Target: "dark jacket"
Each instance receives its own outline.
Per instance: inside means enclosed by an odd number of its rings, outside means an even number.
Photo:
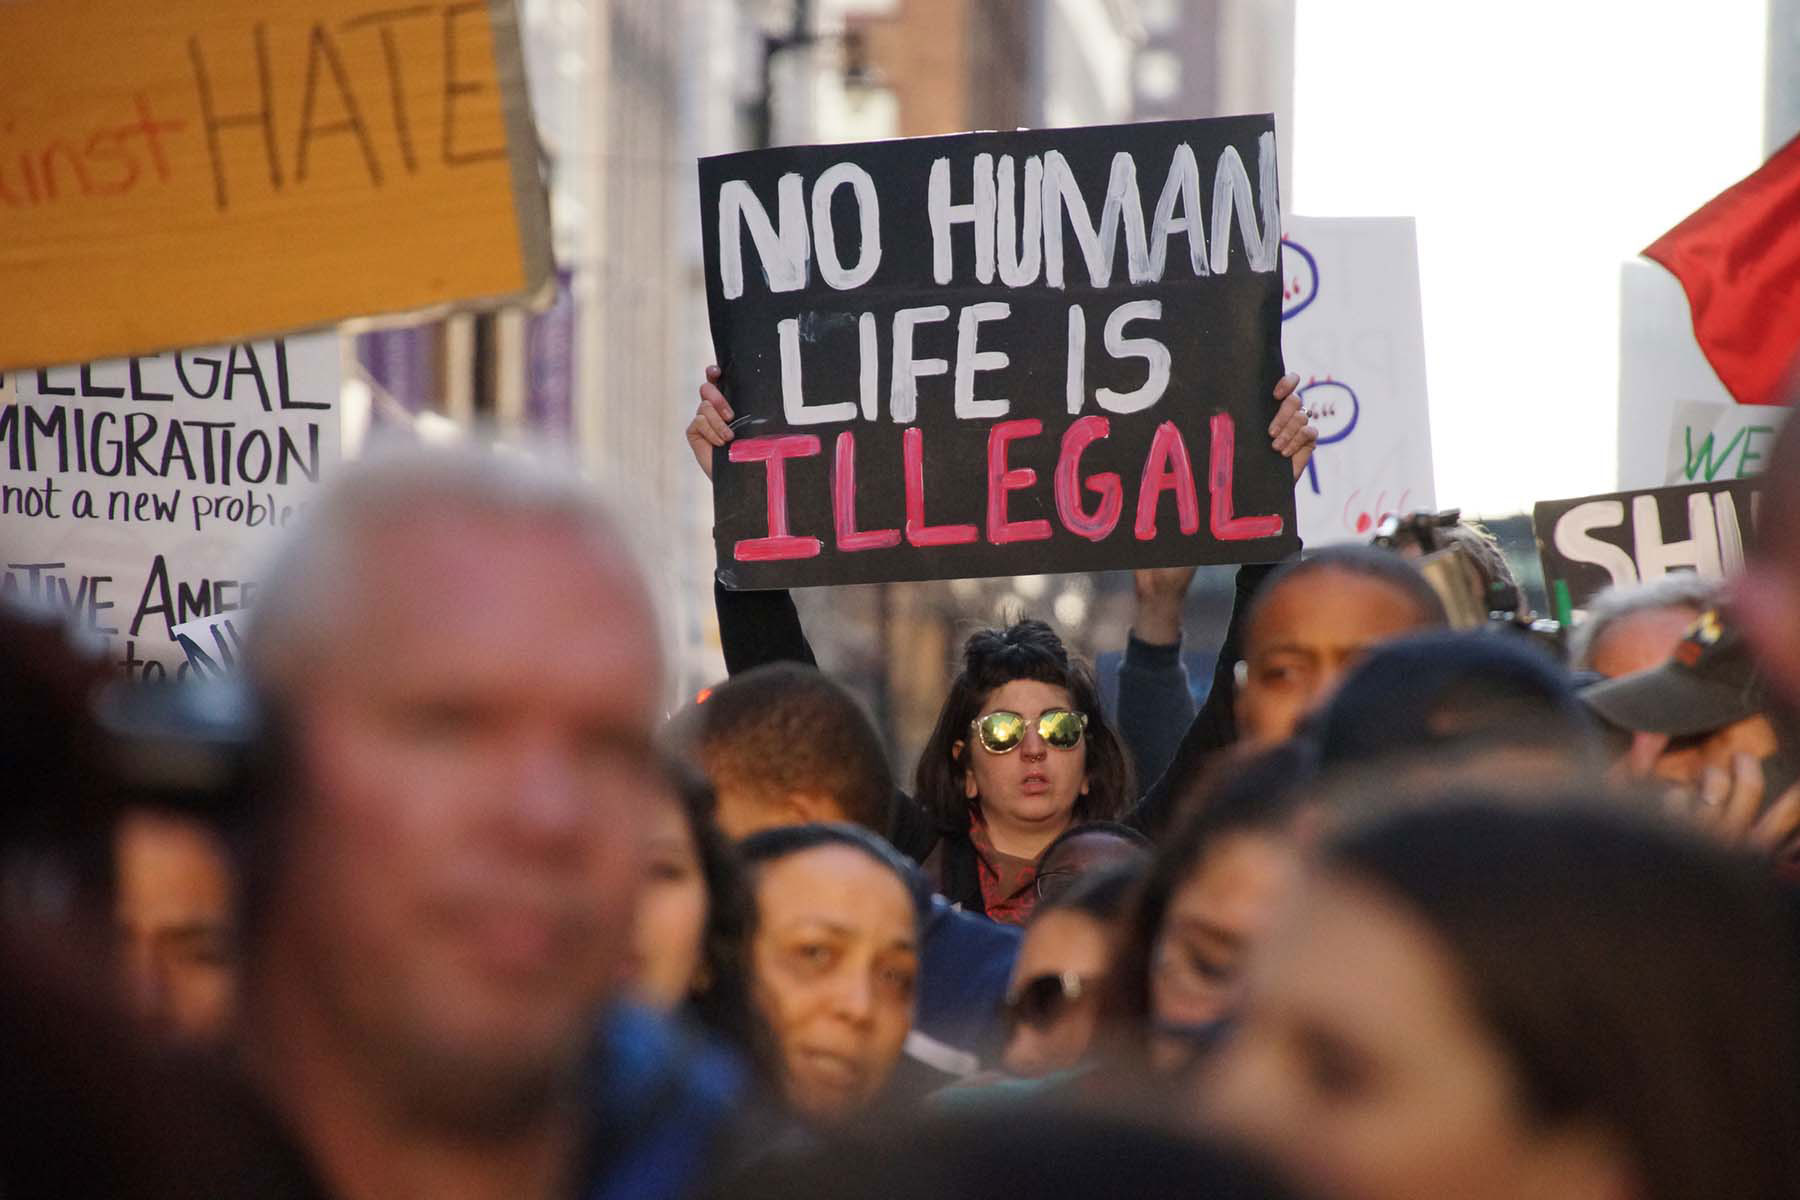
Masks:
[[[1181,798],[1188,793],[1213,756],[1236,741],[1235,700],[1235,666],[1243,658],[1243,640],[1248,613],[1258,591],[1280,563],[1270,564],[1244,564],[1237,571],[1232,611],[1208,695],[1193,718],[1174,753],[1173,760],[1122,820],[1155,840],[1165,832]],[[1122,673],[1120,703],[1122,715],[1125,705],[1125,678]]]

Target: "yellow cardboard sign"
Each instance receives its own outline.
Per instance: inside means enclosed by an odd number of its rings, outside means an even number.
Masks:
[[[550,277],[547,205],[538,171],[512,0],[153,0],[0,0],[0,369],[75,362],[247,338],[362,316],[465,302],[491,302],[535,291]]]

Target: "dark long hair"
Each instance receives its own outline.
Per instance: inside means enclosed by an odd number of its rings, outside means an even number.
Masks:
[[[1136,782],[1130,756],[1103,710],[1097,684],[1087,664],[1071,656],[1057,634],[1043,621],[1024,619],[1004,629],[981,630],[965,643],[962,668],[952,683],[935,726],[919,758],[915,776],[915,798],[931,815],[943,834],[966,834],[976,810],[962,789],[966,768],[953,751],[960,741],[967,752],[970,726],[988,695],[1012,681],[1031,680],[1067,689],[1075,709],[1088,715],[1085,737],[1088,792],[1076,798],[1072,819],[1077,822],[1117,817],[1136,797]]]
[[[1645,1200],[1773,1200],[1792,1197],[1800,1171],[1800,989],[1788,919],[1773,888],[1757,871],[1694,837],[1573,796],[1559,803],[1506,807],[1480,798],[1403,810],[1347,833],[1327,848],[1323,863],[1330,873],[1372,885],[1427,922],[1457,963],[1481,1022],[1514,1068],[1530,1115],[1547,1125],[1576,1120],[1598,1124],[1631,1154]]]
[[[736,851],[715,825],[716,798],[711,787],[699,774],[678,763],[664,761],[674,783],[693,844],[708,897],[702,944],[703,982],[689,993],[685,1009],[695,1022],[758,1060],[765,1051],[764,1037],[750,1001],[743,946],[753,921],[752,900]]]

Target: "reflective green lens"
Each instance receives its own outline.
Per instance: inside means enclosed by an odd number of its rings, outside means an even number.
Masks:
[[[974,723],[983,746],[991,753],[1006,753],[1022,743],[1027,726],[1027,720],[1019,713],[1000,710],[986,715]],[[1088,720],[1084,714],[1064,709],[1050,709],[1041,714],[1036,723],[1038,734],[1046,744],[1059,749],[1070,749],[1080,744]]]
[[[1080,743],[1085,725],[1084,715],[1067,710],[1050,710],[1041,715],[1038,724],[1039,734],[1047,744],[1060,749],[1070,749]]]
[[[1014,748],[1022,741],[1025,728],[1025,720],[1020,714],[1006,711],[995,711],[980,719],[978,726],[980,738],[985,748],[990,752],[1003,753]]]

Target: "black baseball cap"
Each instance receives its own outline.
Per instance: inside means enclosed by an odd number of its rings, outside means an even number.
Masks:
[[[1493,742],[1576,744],[1594,731],[1569,672],[1526,639],[1498,631],[1438,631],[1404,636],[1375,648],[1351,673],[1310,727],[1323,768],[1331,768],[1401,754]]]
[[[1707,610],[1690,628],[1669,659],[1660,665],[1586,687],[1580,696],[1606,722],[1625,730],[1681,737],[1708,733],[1765,711],[1767,704],[1763,674],[1741,629],[1724,609]]]

